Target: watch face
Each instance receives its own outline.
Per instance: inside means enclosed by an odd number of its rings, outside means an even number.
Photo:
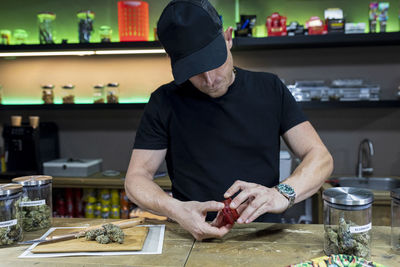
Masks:
[[[295,195],[295,193],[292,187],[286,184],[280,184],[278,185],[279,189],[283,192],[282,193],[289,195],[287,196],[291,196]]]

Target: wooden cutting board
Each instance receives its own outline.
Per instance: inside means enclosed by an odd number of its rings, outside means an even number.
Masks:
[[[53,253],[76,252],[101,252],[124,251],[138,251],[142,249],[143,245],[148,233],[149,229],[148,227],[139,226],[139,227],[128,228],[123,230],[125,234],[124,243],[122,244],[117,243],[101,244],[95,241],[87,241],[84,237],[76,239],[62,241],[50,243],[43,243],[38,245],[30,251],[33,253]],[[57,229],[52,232],[51,235],[58,235],[65,234],[77,231],[77,228],[73,229]]]

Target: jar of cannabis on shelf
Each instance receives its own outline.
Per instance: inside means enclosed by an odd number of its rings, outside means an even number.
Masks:
[[[46,104],[54,104],[54,85],[51,84],[41,85],[42,91],[42,99],[45,105]]]
[[[62,100],[63,104],[73,104],[75,103],[75,99],[74,90],[75,86],[71,84],[67,84],[63,86],[62,87]]]
[[[22,226],[24,231],[35,231],[41,229],[49,228],[52,223],[52,176],[45,176],[39,175],[37,176],[25,176],[12,179],[12,182],[18,184],[22,185],[23,189],[22,198],[19,204],[21,208],[22,220]]]
[[[105,86],[102,84],[97,84],[93,86],[93,103],[96,104],[104,104],[105,102]]]
[[[113,83],[108,83],[107,86],[107,103],[119,103],[119,83],[115,82]]]
[[[336,254],[346,254],[369,259],[371,255],[371,247],[372,211],[373,193],[367,189],[363,189],[350,187],[337,187],[328,189],[323,192],[324,206],[324,225],[325,233],[324,250],[327,255]]]
[[[10,184],[0,184],[0,247],[11,245],[22,240],[23,238],[23,231],[22,227],[20,202],[22,193],[22,186],[17,184]]]

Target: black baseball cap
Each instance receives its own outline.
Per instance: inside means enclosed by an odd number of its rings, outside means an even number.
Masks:
[[[227,58],[227,49],[223,33],[223,29],[222,22],[215,8],[206,0],[173,0],[164,9],[159,19],[157,26],[157,33],[160,41],[166,51],[170,57],[173,75],[176,83],[181,84],[190,78],[198,74],[212,70],[224,64]]]

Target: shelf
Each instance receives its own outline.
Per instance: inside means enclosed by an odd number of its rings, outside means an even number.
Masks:
[[[237,51],[259,49],[278,49],[301,48],[347,47],[350,46],[375,46],[396,45],[400,45],[400,32],[388,32],[390,33],[358,34],[338,34],[316,35],[305,35],[257,38],[249,37],[237,37],[233,39],[233,51]],[[124,54],[166,53],[158,41],[150,41],[148,42],[123,42],[101,43],[93,43],[49,44],[15,45],[0,45],[0,57],[25,56],[41,56],[64,55],[101,55]]]
[[[396,45],[400,45],[400,32],[391,32],[389,33],[359,34],[338,34],[316,35],[302,35],[292,36],[272,37],[258,38],[238,37],[233,39],[234,49],[239,51],[242,50],[265,49],[276,49],[299,48],[313,48],[336,47],[363,46],[375,46]]]
[[[77,56],[94,55],[142,54],[161,54],[166,52],[158,41],[150,41],[148,42],[123,42],[101,43],[88,43],[54,44],[50,44],[6,45],[0,45],[0,57],[9,57],[32,56],[69,56],[73,55]]]
[[[124,189],[125,176],[125,172],[121,172],[121,174],[117,176],[113,177],[105,176],[100,173],[96,173],[88,177],[53,177],[53,188],[96,188],[119,189]],[[164,176],[155,178],[154,181],[157,184],[164,190],[170,191],[172,186],[170,179],[168,175]],[[9,176],[5,175],[0,175],[0,183],[6,183],[10,182],[12,178],[18,177],[22,175]]]
[[[33,105],[0,105],[0,110],[90,110],[111,109],[115,109],[119,110],[124,109],[143,109],[147,103],[136,103],[128,104],[124,103],[122,104],[73,104]],[[338,102],[330,101],[322,101],[298,102],[301,107],[306,110],[319,109],[349,108],[400,108],[400,100],[384,100],[380,101],[336,101]]]
[[[141,49],[158,48],[162,48],[160,42],[156,41],[140,41],[136,42],[121,42],[99,43],[78,43],[56,44],[42,44],[4,45],[0,45],[0,51],[29,51],[50,50],[54,51],[77,50],[83,50],[106,49]]]
[[[0,110],[89,110],[112,109],[143,109],[146,103],[122,103],[120,104],[36,104],[24,105],[26,104],[14,105],[0,105]]]
[[[380,101],[316,101],[302,102],[298,102],[302,109],[307,110],[320,109],[324,109],[347,108],[400,108],[400,100],[382,100]]]

